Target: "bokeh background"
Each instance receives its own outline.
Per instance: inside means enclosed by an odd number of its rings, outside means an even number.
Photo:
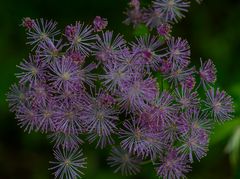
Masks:
[[[0,179],[45,179],[52,178],[51,172],[47,170],[50,167],[48,161],[53,159],[51,148],[52,146],[43,134],[36,133],[26,134],[17,125],[13,114],[8,111],[8,106],[5,100],[5,96],[10,85],[17,81],[13,74],[17,71],[16,66],[23,58],[27,57],[30,50],[25,44],[25,30],[19,26],[23,17],[53,19],[59,22],[59,27],[63,29],[66,24],[74,23],[77,20],[91,22],[96,15],[98,15],[108,18],[109,22],[109,28],[121,33],[125,35],[127,39],[132,37],[132,28],[126,26],[121,23],[124,19],[123,11],[127,5],[128,0],[69,0],[65,1],[57,0],[0,0]],[[240,0],[204,0],[203,4],[199,5],[194,1],[192,1],[190,10],[186,18],[176,25],[173,31],[173,36],[180,36],[187,39],[191,45],[192,51],[192,58],[193,64],[199,65],[199,58],[207,59],[212,58],[218,69],[218,85],[222,89],[226,89],[234,98],[235,108],[236,112],[234,120],[228,122],[223,125],[217,125],[211,138],[208,156],[202,159],[200,163],[195,162],[193,166],[193,171],[187,176],[191,179],[221,179],[240,178],[240,104]],[[134,177],[123,177],[118,174],[113,174],[112,170],[106,165],[107,150],[102,151],[94,150],[94,146],[84,147],[84,152],[88,158],[88,167],[85,171],[85,179],[123,179],[127,178],[144,179],[155,179],[157,177],[151,165],[144,166],[141,174]],[[144,3],[148,4],[150,0],[145,0]]]

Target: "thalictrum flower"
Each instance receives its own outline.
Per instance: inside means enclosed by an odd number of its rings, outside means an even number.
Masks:
[[[59,178],[62,179],[67,178],[65,179],[81,178],[81,177],[83,174],[84,173],[80,170],[83,168],[86,168],[86,158],[83,158],[83,155],[82,150],[74,149],[59,149],[61,148],[54,150],[54,156],[56,161],[52,162],[49,162],[54,166],[49,169],[54,171],[55,178]]]

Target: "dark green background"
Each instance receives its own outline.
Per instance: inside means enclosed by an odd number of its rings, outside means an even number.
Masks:
[[[51,146],[45,136],[37,133],[32,133],[29,135],[19,128],[12,113],[8,112],[8,107],[5,99],[5,95],[10,85],[16,81],[14,74],[17,71],[16,66],[23,58],[27,57],[30,50],[25,44],[25,32],[23,28],[19,27],[22,18],[28,16],[34,18],[38,18],[53,19],[59,22],[59,27],[62,28],[68,24],[73,23],[77,20],[91,22],[94,17],[98,15],[108,18],[110,28],[125,35],[127,39],[132,38],[132,28],[125,26],[121,23],[124,19],[122,12],[125,8],[127,4],[127,0],[69,0],[65,1],[47,0],[30,0],[26,1],[14,0],[0,0],[0,179],[45,179],[53,177],[47,169],[49,166],[48,161],[52,159],[52,155]],[[191,45],[192,51],[192,58],[193,64],[199,65],[199,58],[207,59],[212,58],[216,65],[218,70],[218,85],[222,89],[227,90],[234,98],[236,112],[234,120],[223,125],[216,127],[212,136],[210,143],[210,149],[208,156],[193,165],[193,171],[187,177],[197,179],[215,179],[240,178],[240,166],[237,160],[233,159],[238,159],[240,136],[235,132],[240,126],[239,118],[240,94],[240,0],[205,0],[200,6],[196,2],[192,1],[190,10],[185,19],[175,26],[173,32],[174,36],[180,36],[187,39]],[[106,166],[105,158],[107,157],[107,151],[94,150],[94,144],[89,147],[84,147],[84,152],[88,158],[88,169],[85,170],[85,179],[108,179],[134,178],[132,177],[123,177],[117,174],[113,174],[111,169]],[[146,179],[157,178],[152,166],[143,166],[142,173],[135,177],[137,179]],[[233,152],[227,155],[224,149],[231,140],[233,135],[235,136]],[[145,0],[144,3],[147,4],[151,1]]]

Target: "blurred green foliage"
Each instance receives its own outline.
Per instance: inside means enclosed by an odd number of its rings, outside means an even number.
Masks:
[[[17,71],[16,66],[23,58],[27,57],[30,50],[25,44],[26,41],[24,29],[19,26],[22,18],[28,16],[34,18],[42,17],[48,19],[53,19],[59,22],[59,27],[62,28],[69,23],[73,23],[77,20],[89,22],[97,15],[108,18],[110,28],[125,35],[125,38],[129,40],[133,38],[133,32],[132,28],[126,26],[121,23],[124,19],[123,11],[127,4],[127,0],[87,0],[89,1],[77,0],[60,1],[54,0],[1,0],[0,3],[0,111],[0,179],[46,179],[52,177],[47,169],[49,166],[48,161],[52,160],[51,145],[44,135],[36,133],[26,134],[18,127],[13,115],[8,110],[7,104],[5,100],[5,95],[10,85],[17,81],[13,74]],[[240,178],[240,164],[239,160],[240,136],[240,59],[240,0],[204,0],[203,4],[199,5],[193,1],[187,17],[173,28],[173,36],[180,36],[187,39],[191,45],[192,49],[192,60],[194,64],[199,65],[199,58],[202,57],[203,59],[212,58],[216,65],[218,70],[218,86],[231,94],[234,98],[236,114],[234,120],[222,125],[217,125],[211,138],[208,156],[193,165],[193,172],[188,175],[189,178],[198,179],[215,179]],[[120,179],[125,178],[146,179],[157,178],[151,165],[144,166],[141,174],[135,177],[123,177],[118,174],[113,174],[111,169],[106,164],[107,150],[99,151],[94,150],[94,144],[88,147],[84,146],[84,151],[88,158],[88,167],[85,171],[85,179]],[[147,32],[144,26],[139,26],[134,35],[140,35]],[[148,4],[150,0],[144,0],[144,4]]]

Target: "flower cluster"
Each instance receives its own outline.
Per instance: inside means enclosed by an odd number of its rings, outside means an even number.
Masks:
[[[26,132],[39,131],[47,134],[54,146],[54,156],[57,161],[51,162],[53,171],[56,178],[74,178],[81,177],[83,173],[81,169],[86,167],[86,160],[83,156],[81,146],[86,140],[100,148],[113,147],[109,157],[107,161],[111,167],[115,167],[115,172],[119,171],[124,175],[137,174],[141,169],[140,165],[150,161],[156,169],[157,175],[166,178],[183,178],[191,169],[191,165],[195,160],[199,160],[206,155],[212,126],[214,122],[223,122],[232,118],[233,108],[232,98],[224,91],[213,87],[216,80],[216,69],[212,60],[202,61],[199,68],[190,66],[190,47],[186,39],[172,37],[170,33],[172,25],[183,17],[189,6],[189,2],[182,0],[155,0],[149,8],[143,8],[138,0],[131,0],[126,13],[128,17],[125,22],[134,26],[143,23],[149,28],[150,33],[136,37],[133,42],[127,42],[122,35],[105,30],[108,24],[107,19],[97,16],[91,25],[80,22],[66,26],[63,36],[59,36],[60,32],[56,27],[56,22],[39,19],[24,18],[22,25],[26,30],[28,42],[33,48],[31,54],[17,66],[21,70],[16,75],[20,83],[12,85],[7,97],[11,111],[15,113],[19,124]]]

